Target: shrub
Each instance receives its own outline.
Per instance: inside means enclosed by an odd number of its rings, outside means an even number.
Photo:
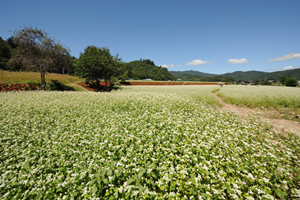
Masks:
[[[297,78],[293,77],[294,78],[288,78],[286,82],[286,86],[295,87],[297,86],[298,82]]]

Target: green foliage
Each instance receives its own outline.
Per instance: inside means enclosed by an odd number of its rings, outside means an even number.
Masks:
[[[189,70],[191,71],[183,71],[179,72],[175,71],[170,71],[170,73],[174,74],[176,77],[176,79],[181,78],[182,80],[182,75],[187,74],[191,75],[186,77],[185,81],[200,80],[208,80],[209,82],[209,79],[205,79],[202,77],[218,77],[216,76],[227,77],[232,78],[236,80],[255,80],[257,79],[261,81],[268,80],[280,81],[283,76],[287,78],[296,77],[299,81],[300,77],[300,69],[292,69],[294,70],[290,70],[273,72],[267,73],[269,72],[253,71],[249,71],[245,72],[241,71],[237,71],[232,73],[227,73],[219,75],[214,74],[210,74]]]
[[[10,61],[11,66],[21,66],[27,69],[34,69],[38,70],[41,74],[41,80],[44,91],[46,88],[45,74],[53,67],[58,65],[58,63],[64,65],[70,62],[69,55],[70,50],[65,47],[61,44],[48,36],[48,33],[40,29],[29,26],[29,27],[24,26],[22,29],[16,30],[13,33],[13,37],[16,42],[18,46],[14,52]]]
[[[263,85],[272,85],[272,83],[270,81],[266,80],[265,81],[261,81],[260,84]]]
[[[280,80],[281,84],[285,85],[287,81],[288,77],[286,76],[280,76]]]
[[[288,78],[286,81],[286,86],[295,87],[298,85],[298,81],[296,77],[292,77],[294,78]]]
[[[126,64],[122,70],[124,77],[126,77],[136,79],[149,79],[147,78],[154,80],[172,80],[176,78],[172,74],[167,70],[169,69],[160,66],[156,66],[153,61],[152,61],[148,59],[142,60],[143,59],[139,60],[138,60],[127,63]]]
[[[77,60],[76,67],[76,74],[83,78],[85,78],[87,83],[91,82],[89,81],[94,81],[99,82],[103,79],[104,79],[106,84],[109,80],[110,80],[112,76],[116,76],[122,63],[118,56],[115,57],[110,54],[110,50],[108,48],[104,47],[89,46],[85,49],[84,53],[81,53],[79,59]]]
[[[7,70],[9,69],[8,64],[8,60],[10,59],[11,55],[11,50],[9,44],[0,37],[0,69]]]
[[[170,73],[171,73],[175,76],[177,77],[178,76],[186,74],[192,75],[196,75],[200,76],[209,77],[218,76],[217,74],[213,74],[205,73],[197,71],[191,70],[188,70],[184,71],[170,71]]]
[[[231,82],[236,81],[234,80],[236,79],[222,76],[214,76],[208,77],[200,75],[194,75],[186,74],[182,74],[184,75],[180,75],[175,78],[177,79],[181,79],[183,81],[195,81],[212,82]]]

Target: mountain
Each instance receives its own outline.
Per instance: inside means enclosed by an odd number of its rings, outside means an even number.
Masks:
[[[247,72],[240,71],[236,71],[231,73],[219,74],[221,75],[211,74],[205,73],[191,70],[187,71],[168,71],[171,73],[178,79],[179,78],[185,81],[206,81],[223,80],[224,77],[233,79],[238,80],[269,80],[279,80],[281,76],[285,76],[289,78],[296,77],[299,81],[300,79],[300,68],[296,69],[295,69],[283,71],[270,72],[254,71],[245,71]]]
[[[176,76],[176,79],[181,79],[183,81],[195,81],[212,82],[221,82],[219,81],[226,82],[231,82],[235,80],[235,79],[229,77],[219,76],[220,75],[216,76],[210,77],[198,75],[185,74],[181,74],[183,75]]]
[[[263,77],[264,80],[265,76],[268,76],[269,73],[265,72],[257,71],[249,71],[245,72],[241,71],[235,71],[237,72],[230,73],[226,73],[221,76],[233,78],[237,80],[253,80],[260,79],[257,77]]]
[[[168,71],[171,73],[175,76],[179,76],[184,74],[195,75],[208,77],[219,76],[216,74],[212,74],[200,72],[198,71],[188,70],[186,71]]]

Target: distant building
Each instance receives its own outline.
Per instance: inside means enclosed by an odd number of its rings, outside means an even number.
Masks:
[[[181,79],[177,79],[177,81],[181,81]]]

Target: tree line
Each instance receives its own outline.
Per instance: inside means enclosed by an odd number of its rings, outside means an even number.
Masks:
[[[86,79],[86,83],[93,82],[99,83],[101,80],[105,80],[105,86],[110,81],[121,79],[121,80],[134,79],[143,79],[164,80],[175,79],[175,77],[165,68],[155,65],[154,62],[149,59],[129,62],[130,63],[123,62],[119,55],[113,56],[107,47],[99,47],[92,45],[85,48],[83,53],[81,53],[78,59],[70,55],[70,49],[66,47],[62,44],[49,36],[48,33],[40,29],[29,26],[18,29],[12,32],[12,36],[6,40],[3,40],[0,36],[0,69],[14,71],[36,71],[41,73],[41,80],[42,86],[45,90],[46,85],[45,76],[47,72],[75,75]]]

